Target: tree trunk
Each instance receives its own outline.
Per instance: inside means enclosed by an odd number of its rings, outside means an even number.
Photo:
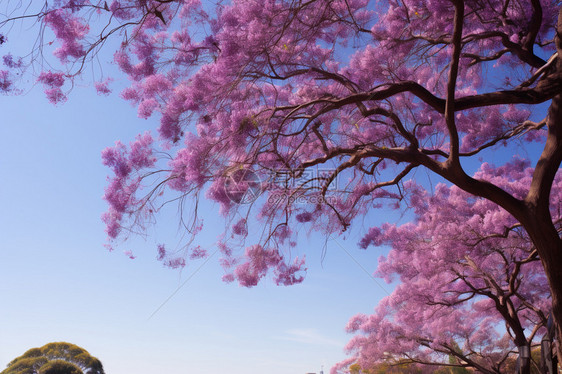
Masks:
[[[519,366],[517,374],[531,374],[531,367],[530,346],[527,343],[523,346],[518,347],[519,349],[519,355],[518,360]]]
[[[537,249],[547,277],[551,291],[552,305],[552,312],[555,326],[557,345],[557,357],[562,360],[562,344],[559,343],[562,336],[562,249],[562,241],[554,229],[554,234],[549,237],[540,235],[540,233],[533,234],[528,230],[531,237]]]
[[[549,108],[546,120],[548,131],[545,146],[536,166],[529,192],[524,202],[527,210],[521,218],[518,217],[530,236],[537,250],[543,266],[550,286],[552,301],[552,310],[555,326],[557,345],[557,353],[560,363],[562,358],[562,345],[560,341],[562,337],[562,240],[554,225],[549,211],[550,203],[550,195],[552,184],[562,161],[562,93],[553,98]],[[562,80],[562,8],[560,8],[557,23],[555,40],[558,56],[553,72],[548,75],[546,80]],[[561,196],[552,196],[556,200],[560,200]]]
[[[562,240],[554,224],[549,210],[550,204],[550,195],[552,184],[562,161],[562,95],[557,95],[552,101],[547,118],[548,134],[544,149],[537,163],[528,195],[524,200],[525,208],[518,212],[521,215],[514,214],[526,229],[537,250],[543,266],[550,286],[552,301],[552,311],[555,325],[558,357],[562,360],[562,345],[559,341],[562,337]],[[562,75],[562,58],[558,57],[558,67],[558,75]],[[560,200],[561,196],[552,196],[556,200]],[[559,28],[562,23],[559,16]],[[561,56],[562,56],[562,49],[558,49]]]

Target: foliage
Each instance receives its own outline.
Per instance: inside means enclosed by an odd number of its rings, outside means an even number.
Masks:
[[[394,374],[399,374],[406,373],[417,374],[421,373],[421,371],[417,364],[407,363],[380,363],[373,366],[368,369],[363,369],[357,363],[350,366],[349,369],[349,374],[381,374],[385,373]]]
[[[401,282],[390,295],[381,302],[372,316],[358,315],[351,320],[348,326],[349,331],[362,333],[353,339],[348,348],[356,353],[361,367],[371,367],[378,362],[387,362],[390,358],[428,364],[457,365],[461,362],[483,373],[511,373],[510,364],[516,356],[515,347],[538,343],[543,336],[537,333],[545,324],[551,307],[548,285],[535,249],[518,222],[504,210],[489,201],[471,198],[467,193],[454,186],[450,187],[439,184],[432,195],[418,185],[409,185],[410,195],[408,200],[415,214],[415,221],[401,226],[386,224],[379,228],[371,228],[360,243],[364,248],[370,245],[388,245],[392,248],[387,257],[380,258],[377,274],[390,282],[398,275]],[[532,176],[532,171],[524,161],[516,167],[509,164],[497,169],[485,164],[480,172],[514,194],[523,191]],[[558,199],[552,202],[554,218],[559,223],[562,202]],[[553,197],[562,194],[562,178],[558,178],[553,185]]]
[[[419,189],[417,169],[426,169],[448,184],[484,200],[475,201],[463,194],[468,206],[489,204],[501,219],[462,216],[466,222],[489,226],[495,235],[505,232],[507,244],[515,234],[528,241],[525,247],[510,248],[495,243],[487,249],[506,255],[505,268],[510,272],[535,249],[546,278],[526,279],[541,294],[545,283],[550,286],[551,304],[558,332],[562,337],[562,246],[556,209],[549,203],[560,199],[552,189],[562,158],[562,47],[562,19],[558,0],[410,0],[381,2],[364,0],[233,0],[212,6],[196,0],[124,0],[116,1],[59,0],[44,3],[35,13],[16,1],[7,19],[0,20],[2,31],[15,22],[38,21],[41,33],[37,47],[20,66],[29,66],[50,48],[58,61],[36,77],[52,103],[62,103],[76,78],[112,36],[122,41],[113,59],[131,83],[120,96],[137,106],[140,118],[159,117],[158,142],[149,134],[141,135],[127,146],[120,142],[103,152],[103,162],[114,171],[104,195],[110,207],[103,217],[110,240],[126,239],[129,232],[144,231],[168,202],[179,201],[180,219],[189,239],[178,253],[159,244],[157,258],[173,268],[184,267],[189,259],[204,257],[207,253],[192,240],[204,227],[196,212],[201,195],[217,203],[224,218],[232,224],[219,241],[226,280],[252,287],[271,272],[277,284],[290,285],[304,280],[305,260],[295,248],[299,229],[305,226],[329,236],[343,233],[369,212],[386,204],[395,209],[414,203]],[[532,171],[526,162],[513,161],[493,168],[481,160],[505,145],[508,153],[537,142],[545,146]],[[462,271],[480,268],[478,261],[455,252],[451,257],[462,262]],[[473,299],[474,304],[487,306],[494,299],[484,294]],[[367,245],[379,239],[376,227],[365,236]],[[95,84],[100,94],[109,92],[107,79]],[[474,176],[462,166],[482,164]],[[262,190],[258,199],[247,201],[247,193]],[[445,291],[446,279],[439,279],[437,292]],[[517,174],[524,173],[524,183],[515,183]],[[458,248],[472,252],[466,242]],[[434,237],[417,233],[427,242]],[[539,103],[550,105],[547,114]],[[442,267],[442,278],[451,273]],[[545,302],[537,308],[544,313]]]
[[[356,363],[349,366],[349,374],[419,374],[424,373],[422,366],[416,363],[405,361],[399,361],[397,362],[387,362],[379,363],[369,367],[369,369],[362,369],[360,365]],[[437,367],[432,370],[436,374],[468,374],[472,373],[468,369],[460,367]]]
[[[64,342],[53,342],[45,345],[39,348],[33,348],[26,351],[23,355],[12,360],[1,374],[100,374],[104,374],[102,363],[96,358],[92,356],[84,349],[73,344]]]
[[[66,361],[62,360],[51,360],[40,368],[38,374],[83,374],[83,371],[76,365]]]

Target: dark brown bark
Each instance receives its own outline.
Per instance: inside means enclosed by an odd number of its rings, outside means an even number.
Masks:
[[[559,234],[553,224],[549,209],[550,194],[552,182],[562,161],[562,95],[558,95],[553,100],[549,110],[547,122],[548,128],[548,135],[544,150],[536,166],[531,187],[525,202],[527,213],[519,219],[526,229],[536,247],[549,282],[552,298],[552,310],[559,343],[562,336],[562,241]],[[562,345],[558,343],[558,357],[562,359]],[[555,199],[560,199],[560,196],[554,196]]]
[[[560,343],[560,337],[562,337],[562,241],[553,227],[552,223],[549,224],[536,215],[536,223],[530,224],[530,228],[526,227],[537,249],[547,277],[551,291],[552,303],[552,309],[557,335],[556,339],[559,341],[557,356],[562,359],[562,346]]]
[[[562,358],[562,345],[560,341],[562,337],[562,240],[552,221],[549,209],[551,186],[562,161],[562,93],[558,93],[553,99],[549,108],[547,120],[548,132],[546,143],[535,169],[531,186],[525,201],[527,213],[525,223],[522,216],[521,220],[537,249],[547,277],[551,291],[552,303],[552,310],[558,342],[557,354],[560,362]],[[556,66],[557,75],[559,80],[562,72],[562,12],[561,8],[558,19],[556,43],[559,57]],[[553,196],[554,199],[560,199],[560,196]]]
[[[316,101],[327,104],[317,115],[352,104],[380,101],[400,93],[409,92],[446,117],[452,148],[448,157],[447,162],[440,162],[420,150],[414,135],[406,131],[401,125],[399,120],[393,119],[398,129],[411,146],[394,148],[378,147],[374,145],[362,145],[349,149],[339,148],[326,152],[326,156],[303,164],[305,168],[342,155],[349,155],[355,166],[360,159],[372,158],[393,160],[398,163],[408,163],[407,172],[421,164],[471,194],[493,201],[509,212],[521,223],[528,233],[538,253],[548,280],[552,298],[552,310],[559,343],[562,336],[562,240],[553,222],[549,209],[551,199],[560,199],[560,196],[550,196],[552,184],[562,161],[562,9],[560,10],[556,42],[558,57],[544,69],[544,73],[534,87],[529,87],[535,80],[514,90],[501,91],[458,98],[454,98],[455,64],[451,63],[452,72],[449,78],[449,86],[447,99],[438,98],[417,82],[400,82],[381,87],[369,92],[355,93],[341,99],[323,99]],[[546,122],[548,133],[546,143],[540,158],[537,163],[528,195],[521,201],[497,186],[486,181],[474,179],[465,173],[459,160],[458,141],[453,113],[468,109],[493,105],[525,103],[535,104],[552,99]],[[528,35],[531,41],[535,39],[540,16],[540,3],[534,0],[535,13],[530,23],[532,31]],[[517,338],[517,344],[522,346],[528,344],[522,331]],[[389,115],[380,111],[365,111],[364,115],[380,114]],[[558,357],[562,363],[562,344],[558,344]],[[523,367],[523,373],[528,373],[531,368]],[[526,46],[530,51],[532,43],[528,42]],[[382,183],[378,186],[384,186],[389,184]]]
[[[483,181],[478,181],[471,178],[458,168],[448,170],[442,175],[467,191],[495,202],[511,213],[525,228],[537,250],[548,280],[551,292],[552,302],[552,309],[558,341],[562,338],[562,240],[553,222],[549,209],[551,198],[560,200],[560,196],[550,196],[552,184],[562,161],[562,93],[559,88],[557,93],[553,98],[548,112],[547,121],[548,134],[544,149],[535,168],[531,185],[528,194],[523,201],[514,198],[497,187]],[[544,84],[556,86],[556,81],[562,82],[562,58],[558,57],[554,70],[549,76]],[[562,56],[562,9],[560,10],[557,31],[557,47],[559,56]],[[558,343],[558,353],[558,358],[562,360],[562,344]]]
[[[514,198],[499,188],[484,181],[474,180],[457,168],[446,171],[443,176],[467,191],[478,196],[484,197],[498,204],[511,213],[525,228],[537,250],[550,286],[552,301],[552,310],[559,343],[562,336],[562,240],[554,224],[549,210],[550,194],[553,181],[562,161],[562,93],[553,98],[548,114],[547,121],[548,134],[544,149],[536,166],[529,192],[523,201]],[[558,357],[562,359],[562,344],[558,344]],[[560,196],[553,196],[554,199],[560,199]],[[558,66],[559,71],[562,71],[562,66]]]

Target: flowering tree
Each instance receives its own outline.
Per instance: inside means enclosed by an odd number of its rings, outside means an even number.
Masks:
[[[44,85],[49,99],[56,104],[65,100],[69,88],[84,67],[112,37],[121,38],[113,59],[132,83],[120,96],[138,106],[139,117],[160,117],[158,145],[149,134],[142,135],[128,147],[120,143],[104,152],[104,162],[116,172],[104,195],[110,207],[104,218],[111,240],[124,235],[131,226],[141,227],[157,213],[164,199],[198,201],[201,193],[220,204],[222,214],[231,220],[235,211],[242,216],[220,243],[228,279],[251,287],[272,269],[279,284],[302,282],[303,259],[290,259],[284,248],[294,245],[296,228],[304,224],[328,234],[340,233],[384,200],[398,204],[413,186],[406,182],[417,168],[424,168],[463,190],[501,206],[525,230],[537,252],[551,290],[551,304],[558,332],[562,336],[562,241],[550,211],[551,188],[562,158],[562,59],[558,58],[562,28],[559,3],[552,0],[393,0],[382,3],[365,0],[234,0],[211,7],[196,0],[56,0],[44,3],[36,12],[16,1],[0,24],[6,34],[13,22],[38,21],[41,38],[22,66],[28,66],[51,47],[61,66],[46,65],[36,80]],[[461,165],[484,156],[490,148],[537,141],[545,145],[524,192],[513,193],[485,172],[471,177]],[[186,258],[206,256],[204,250],[195,246],[179,256],[159,246],[158,257],[171,266],[184,266]],[[256,243],[249,243],[241,259],[235,254],[232,238],[246,239],[255,219],[265,233]],[[194,236],[202,227],[197,215],[181,221]],[[108,93],[108,80],[95,83],[99,93]],[[247,191],[263,191],[257,200],[247,201]],[[3,86],[11,82],[10,68],[7,64]],[[536,104],[549,102],[547,113]],[[509,164],[504,167],[517,172],[518,164]]]
[[[511,365],[518,353],[516,347],[536,345],[542,336],[537,334],[546,321],[551,307],[548,285],[535,248],[517,221],[507,212],[488,200],[474,198],[455,186],[438,185],[433,196],[411,181],[409,201],[415,212],[415,221],[401,226],[386,224],[379,228],[371,228],[360,243],[362,247],[386,244],[392,246],[389,255],[379,261],[378,275],[390,281],[398,274],[401,284],[380,303],[373,315],[356,315],[347,326],[351,332],[360,332],[347,347],[357,354],[341,366],[357,361],[361,368],[375,367],[382,362],[413,363],[431,365],[424,370],[428,372],[438,371],[438,366],[469,367],[483,373],[507,373],[516,371]],[[525,162],[516,161],[498,168],[485,164],[475,177],[494,180],[496,184],[516,196],[524,195],[534,172]],[[552,200],[552,206],[556,208],[555,222],[560,228],[560,199]],[[553,187],[553,196],[559,196],[562,191],[562,178],[557,178]],[[531,373],[531,360],[524,360],[521,373]]]

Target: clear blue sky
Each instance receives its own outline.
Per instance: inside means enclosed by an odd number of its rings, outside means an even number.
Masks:
[[[128,142],[137,134],[157,127],[157,119],[139,120],[135,110],[115,94],[109,97],[98,97],[91,88],[77,87],[66,104],[55,107],[47,103],[39,86],[25,95],[0,98],[0,301],[0,371],[11,360],[29,349],[54,341],[67,341],[80,345],[102,360],[108,374],[203,373],[255,374],[260,373],[282,374],[318,372],[323,364],[326,373],[334,363],[344,358],[343,347],[350,337],[343,331],[348,319],[358,312],[369,313],[385,293],[365,271],[373,273],[380,250],[360,251],[357,247],[358,236],[329,243],[325,259],[321,255],[322,240],[318,237],[304,238],[299,245],[307,254],[309,271],[305,283],[291,287],[277,287],[270,279],[250,290],[221,282],[222,271],[215,256],[184,284],[202,262],[192,264],[181,272],[164,268],[155,258],[155,244],[162,238],[135,239],[111,253],[104,248],[105,235],[100,216],[107,206],[101,198],[109,170],[101,164],[100,151],[118,139]],[[150,317],[182,283],[182,288],[151,319]],[[130,260],[121,251],[132,248],[138,259]],[[174,216],[168,221],[160,221],[158,225],[176,227]],[[218,218],[218,207],[212,206],[210,215]],[[343,246],[363,267],[353,261],[339,244]],[[203,239],[212,244],[213,237]],[[224,224],[217,218],[219,227]]]

